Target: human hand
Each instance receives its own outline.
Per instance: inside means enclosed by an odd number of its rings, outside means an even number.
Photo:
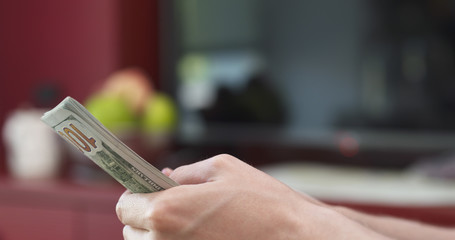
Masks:
[[[122,223],[126,225],[124,229],[124,239],[162,239],[171,240],[176,239],[197,240],[252,239],[272,240],[287,239],[386,239],[367,229],[305,195],[299,193],[264,173],[229,155],[219,155],[210,159],[177,168],[173,171],[167,171],[168,176],[182,185],[159,192],[147,194],[133,194],[127,191],[122,196],[117,205],[117,214]]]

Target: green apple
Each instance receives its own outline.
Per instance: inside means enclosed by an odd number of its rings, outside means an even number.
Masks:
[[[128,103],[122,98],[115,96],[104,94],[95,94],[88,99],[85,103],[86,108],[107,128],[112,131],[117,133],[131,130],[137,126],[137,119],[135,115],[133,110],[129,107]]]
[[[167,94],[157,92],[149,97],[146,102],[142,118],[142,125],[143,129],[146,133],[155,134],[166,134],[170,133],[175,130],[177,123],[177,110],[174,101]]]

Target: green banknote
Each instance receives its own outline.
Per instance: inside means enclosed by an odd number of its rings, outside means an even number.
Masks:
[[[134,193],[150,193],[170,188],[179,185],[146,161],[133,151],[116,137],[106,128],[82,105],[71,97],[67,97],[58,105],[53,109],[45,113],[41,119],[62,137],[94,162],[125,187]]]

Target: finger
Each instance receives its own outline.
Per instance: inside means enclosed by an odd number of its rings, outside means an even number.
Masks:
[[[239,160],[229,155],[223,154],[208,159],[191,164],[182,166],[175,169],[169,176],[173,180],[181,184],[198,184],[213,181],[220,175],[223,170],[226,170],[228,163],[234,161]]]
[[[152,223],[149,218],[147,214],[150,213],[150,209],[153,208],[153,200],[156,194],[157,196],[161,192],[149,193],[148,194],[134,193],[134,194],[129,191],[125,191],[119,199],[116,206],[116,212],[119,219],[124,225],[129,225],[135,228],[138,228],[150,230],[153,229]]]
[[[163,168],[161,172],[167,176],[169,177],[170,175],[173,171],[171,168]]]
[[[126,225],[123,229],[123,236],[125,240],[139,240],[144,239],[151,240],[155,239],[153,231],[150,231],[142,229],[132,227],[128,225]]]

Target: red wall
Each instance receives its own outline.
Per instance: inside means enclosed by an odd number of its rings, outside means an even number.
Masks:
[[[0,125],[2,127],[7,113],[24,103],[30,101],[34,89],[41,84],[48,82],[55,83],[62,89],[61,93],[62,97],[70,95],[82,101],[87,97],[93,87],[113,71],[119,67],[119,34],[118,25],[119,5],[117,0],[80,0],[76,1],[44,0],[37,1],[16,0],[12,1],[0,1]],[[4,155],[4,147],[1,143],[0,152],[0,173],[5,172]]]

